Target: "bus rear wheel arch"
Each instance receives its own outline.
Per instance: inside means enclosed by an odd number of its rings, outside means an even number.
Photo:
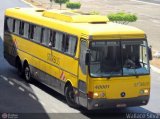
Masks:
[[[73,88],[73,87],[70,82],[67,82],[65,87],[65,91],[64,92],[67,103],[70,107],[77,108],[78,106],[78,104],[76,104],[75,99],[75,94]]]
[[[17,69],[19,77],[20,76],[21,77],[25,76],[24,75],[22,64],[20,59],[17,55],[16,60],[16,61],[15,65]]]

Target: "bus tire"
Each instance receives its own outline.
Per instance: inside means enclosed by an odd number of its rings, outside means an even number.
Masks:
[[[75,102],[75,96],[72,86],[68,85],[65,89],[65,97],[68,105],[71,107],[77,108],[78,106]]]
[[[27,82],[31,82],[32,80],[29,66],[28,65],[27,63],[24,67],[24,77]]]

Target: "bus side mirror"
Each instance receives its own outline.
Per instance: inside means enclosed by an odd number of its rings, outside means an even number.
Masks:
[[[151,46],[148,46],[148,52],[149,60],[152,60],[152,50]]]
[[[90,56],[89,52],[87,52],[85,58],[85,64],[88,65],[89,65],[89,62]]]

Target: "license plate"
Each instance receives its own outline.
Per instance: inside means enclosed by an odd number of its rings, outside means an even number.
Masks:
[[[126,107],[128,105],[124,104],[117,104],[116,107]]]

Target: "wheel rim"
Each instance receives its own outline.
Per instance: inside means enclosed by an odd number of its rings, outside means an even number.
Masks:
[[[73,102],[74,102],[74,94],[73,90],[70,90],[68,94],[69,99]]]
[[[26,80],[30,80],[30,71],[28,67],[26,67],[25,70],[25,76]]]

